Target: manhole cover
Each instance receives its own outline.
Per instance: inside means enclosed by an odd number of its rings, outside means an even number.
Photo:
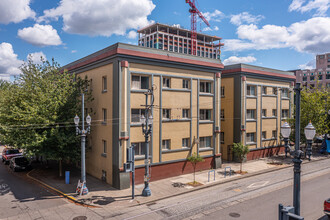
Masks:
[[[235,218],[239,218],[240,216],[240,214],[238,213],[231,213],[228,215]]]
[[[78,217],[74,217],[73,220],[85,220],[88,218],[85,216],[76,216]]]

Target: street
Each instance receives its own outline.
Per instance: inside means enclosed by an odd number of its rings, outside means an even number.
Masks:
[[[27,178],[25,172],[13,173],[6,165],[0,164],[0,191],[1,195],[0,206],[0,219],[74,219],[79,216],[85,219],[257,219],[278,219],[278,204],[292,205],[292,180],[293,172],[292,167],[253,176],[218,185],[162,200],[140,205],[132,205],[129,201],[120,207],[115,204],[99,208],[89,208],[74,204],[54,194]],[[320,220],[326,219],[323,213],[323,201],[330,196],[329,182],[330,176],[330,159],[302,164],[301,210],[301,214],[305,219]]]

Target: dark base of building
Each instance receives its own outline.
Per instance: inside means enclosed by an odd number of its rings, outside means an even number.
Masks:
[[[279,153],[283,153],[285,152],[285,148],[283,147],[270,147],[272,148],[267,148],[251,150],[248,154],[247,156],[247,160],[253,160],[261,158],[268,157],[275,155],[278,155]]]

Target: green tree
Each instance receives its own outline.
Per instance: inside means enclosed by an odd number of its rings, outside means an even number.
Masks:
[[[301,120],[300,128],[301,138],[302,142],[305,142],[304,128],[307,126],[310,121],[311,121],[316,130],[316,135],[321,135],[329,132],[330,126],[330,120],[327,120],[327,113],[330,108],[330,93],[328,89],[324,87],[319,88],[311,89],[304,87],[301,91],[301,117],[300,122]],[[293,117],[290,119],[288,121],[291,126],[293,130],[291,133],[291,140],[294,141],[295,139],[295,134],[294,130],[295,126],[295,118],[296,106],[294,106]]]
[[[233,151],[238,160],[239,160],[240,164],[240,173],[242,173],[242,164],[244,159],[249,152],[249,150],[248,146],[244,145],[241,143],[234,143],[233,146]]]
[[[51,62],[43,61],[42,64],[34,64],[30,58],[27,63],[20,68],[21,74],[19,78],[8,86],[1,90],[0,109],[0,133],[4,142],[13,146],[23,149],[25,153],[30,156],[35,155],[41,155],[47,159],[59,161],[60,166],[63,160],[74,162],[80,159],[79,137],[76,136],[73,120],[74,116],[81,112],[81,102],[79,98],[82,91],[89,84],[87,79],[82,80],[74,75],[66,72],[62,72],[59,64],[52,60]]]
[[[196,183],[195,179],[195,175],[196,167],[199,162],[203,162],[205,160],[198,154],[194,153],[186,159],[192,164],[194,171],[194,179],[193,183],[195,184]]]

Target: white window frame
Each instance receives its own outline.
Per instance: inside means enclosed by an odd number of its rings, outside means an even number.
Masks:
[[[267,87],[263,86],[262,89],[262,93],[263,95],[267,95]]]
[[[287,109],[282,109],[282,119],[290,118],[289,117],[289,110]],[[284,112],[287,112],[286,114],[288,115],[286,117],[284,113]]]
[[[138,75],[134,75],[134,73],[131,77],[131,89],[138,90],[144,90],[149,89],[150,85],[149,84],[150,84],[149,80],[149,76]],[[142,78],[147,78],[148,82],[148,85],[147,88],[142,88]],[[134,76],[135,77],[139,77],[139,80],[137,81],[133,81]]]
[[[145,115],[145,109],[136,109],[132,108],[131,111],[131,123],[134,123],[132,124],[137,123],[141,123],[141,116],[144,115]],[[139,114],[138,121],[134,121],[132,120],[138,117],[133,117],[133,110],[138,111],[138,116]]]
[[[183,119],[187,119],[190,118],[190,109],[182,109],[182,117]]]
[[[182,148],[190,148],[190,138],[183,138],[182,141]]]
[[[102,119],[103,119],[102,123],[105,124],[107,123],[107,109],[103,108],[102,109]]]
[[[102,92],[107,92],[107,76],[102,76]]]
[[[212,83],[207,81],[201,81],[200,84],[200,92],[203,93],[207,93],[211,94],[212,92]]]
[[[276,130],[272,130],[272,139],[277,139],[277,131]],[[274,134],[275,134],[275,135],[274,136]]]
[[[199,146],[200,150],[202,147],[202,149],[205,148],[212,148],[212,136],[208,136],[206,137],[202,137],[198,138],[200,139],[199,143],[200,142]]]
[[[256,109],[247,109],[246,112],[246,120],[256,120]],[[250,117],[252,110],[253,112],[253,117],[252,118]]]
[[[183,79],[182,83],[183,81],[182,85],[182,88],[185,89],[189,89],[189,81],[191,80]]]
[[[267,109],[262,109],[262,117],[265,118],[267,117]]]
[[[162,119],[165,120],[170,120],[171,118],[171,109],[163,109],[162,112]]]
[[[250,132],[252,133],[246,133],[246,142],[249,143],[256,143],[256,135],[255,134],[257,133],[253,132]],[[253,135],[253,139],[251,142],[251,137],[248,136],[252,135],[251,136]]]
[[[163,140],[162,141],[162,150],[170,150],[171,148],[171,140],[169,139],[165,139]]]
[[[200,109],[200,120],[209,121],[213,120],[212,119],[212,110],[210,109]],[[209,118],[207,117],[208,115],[209,117]]]
[[[167,77],[163,77],[163,83],[162,81],[163,85],[163,88],[171,88],[171,79]]]
[[[289,90],[287,88],[283,88],[282,91],[282,97],[287,98],[289,98]]]
[[[272,109],[272,117],[277,117],[277,109]],[[275,113],[275,114],[274,115],[274,113]]]
[[[267,138],[267,132],[266,131],[262,131],[262,135],[261,133],[262,137],[262,140],[266,140]]]
[[[256,96],[256,91],[257,93],[256,89],[256,86],[248,85],[247,88],[247,96]],[[252,94],[252,91],[254,91],[254,94]],[[254,90],[250,89],[253,88],[254,88]]]

